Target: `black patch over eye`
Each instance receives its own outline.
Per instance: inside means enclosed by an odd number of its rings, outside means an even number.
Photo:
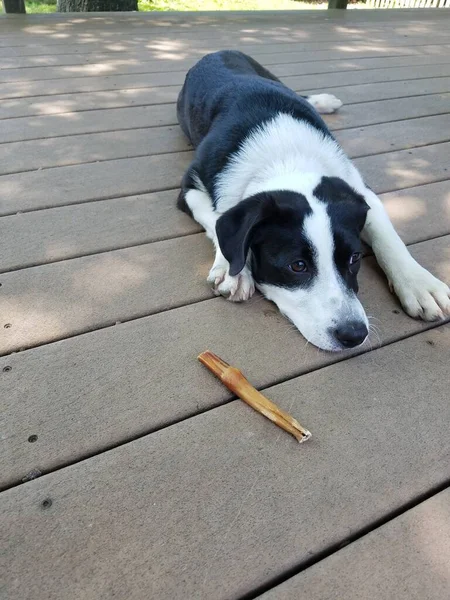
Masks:
[[[293,272],[298,273],[304,273],[308,272],[308,268],[306,262],[301,260],[299,260],[290,264],[289,267]]]
[[[361,259],[362,254],[359,252],[357,252],[352,254],[349,260],[349,264],[352,265],[353,265],[359,262]]]

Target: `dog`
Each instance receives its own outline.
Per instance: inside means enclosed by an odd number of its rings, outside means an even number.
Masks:
[[[319,113],[332,113],[343,104],[330,93],[306,97],[298,95],[252,58],[238,51],[227,50],[206,55],[188,72],[177,102],[177,114],[181,128],[196,150],[194,159],[183,178],[177,205],[203,227],[214,245],[216,254],[208,279],[215,293],[234,301],[248,300],[257,288],[292,322],[309,342],[324,350],[338,351],[364,344],[369,332],[368,318],[357,296],[358,288],[357,277],[362,255],[361,239],[371,246],[378,262],[406,312],[411,316],[429,321],[441,319],[450,312],[450,289],[415,261],[394,229],[380,200],[370,188],[330,132]]]

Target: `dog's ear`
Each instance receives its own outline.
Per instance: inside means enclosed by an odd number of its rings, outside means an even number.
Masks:
[[[221,250],[223,255],[230,264],[229,275],[234,276],[241,272],[245,265],[253,236],[257,227],[265,220],[269,218],[277,208],[275,199],[269,194],[265,193],[261,193],[242,201],[234,207],[225,212],[218,220],[216,224],[216,232]]]

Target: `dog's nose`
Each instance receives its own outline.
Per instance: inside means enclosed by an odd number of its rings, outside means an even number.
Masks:
[[[367,326],[361,322],[349,322],[337,328],[334,332],[335,337],[344,348],[352,348],[361,344],[366,338],[368,334]]]

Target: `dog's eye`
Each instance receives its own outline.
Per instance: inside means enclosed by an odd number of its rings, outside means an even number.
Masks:
[[[303,273],[309,271],[305,262],[301,260],[298,260],[289,265],[289,268],[296,273]]]
[[[351,256],[349,262],[350,265],[352,265],[360,261],[362,255],[358,252],[351,254]]]

